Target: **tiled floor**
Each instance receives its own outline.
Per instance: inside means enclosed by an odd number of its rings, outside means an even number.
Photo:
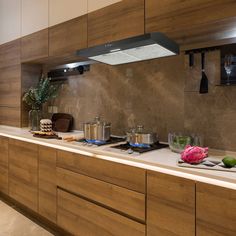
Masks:
[[[23,215],[21,214],[13,208],[9,206],[2,201],[0,199],[0,236],[50,236],[54,235],[50,233]]]

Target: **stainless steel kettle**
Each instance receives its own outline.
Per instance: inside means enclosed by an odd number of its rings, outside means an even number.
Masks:
[[[111,123],[105,122],[106,121],[101,121],[100,117],[96,117],[93,122],[90,122],[84,123],[84,138],[88,141],[107,141],[110,139],[111,131]]]

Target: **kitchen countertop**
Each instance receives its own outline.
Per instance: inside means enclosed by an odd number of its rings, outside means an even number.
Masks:
[[[27,129],[4,126],[0,126],[0,136],[3,136],[19,140],[46,146],[62,150],[80,154],[90,157],[98,158],[145,169],[181,177],[197,181],[211,184],[236,190],[236,173],[220,171],[179,167],[176,164],[179,157],[179,154],[174,153],[168,148],[153,151],[138,155],[131,155],[109,148],[115,144],[96,147],[98,146],[87,147],[89,146],[84,146],[77,142],[68,143],[62,140],[35,138]],[[58,133],[58,135],[62,137],[66,135],[75,135],[83,138],[83,132],[78,131],[67,133]],[[217,150],[210,150],[210,154],[215,154],[214,157],[222,159],[223,151]]]

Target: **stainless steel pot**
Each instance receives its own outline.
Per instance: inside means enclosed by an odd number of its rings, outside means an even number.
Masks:
[[[100,117],[96,117],[94,121],[92,122],[88,122],[84,124],[84,138],[88,141],[106,141],[110,139],[111,131],[111,123],[108,123],[100,120]]]
[[[145,132],[143,126],[140,125],[136,127],[138,128],[131,129],[131,131],[127,132],[127,143],[128,141],[131,146],[136,146],[143,147],[141,146],[151,145],[158,141],[158,138],[156,133],[151,133]]]

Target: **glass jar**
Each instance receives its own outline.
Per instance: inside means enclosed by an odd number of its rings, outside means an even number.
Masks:
[[[39,131],[40,129],[40,121],[42,117],[42,112],[40,107],[32,107],[32,108],[29,112],[29,127],[30,131]]]

